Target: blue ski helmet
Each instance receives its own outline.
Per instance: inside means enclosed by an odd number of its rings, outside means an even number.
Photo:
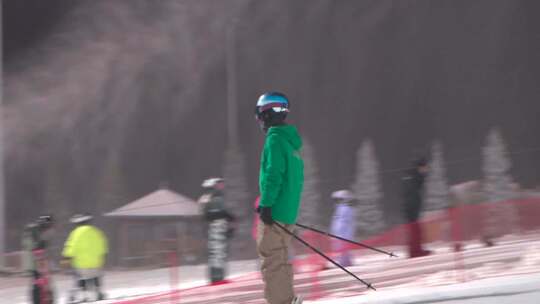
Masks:
[[[269,111],[272,113],[289,113],[289,101],[287,97],[283,94],[278,92],[267,92],[260,96],[257,102],[255,112],[256,116],[260,119],[263,113]]]

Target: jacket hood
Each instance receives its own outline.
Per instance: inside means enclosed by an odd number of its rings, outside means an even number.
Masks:
[[[277,136],[284,137],[293,147],[296,151],[302,147],[302,141],[299,135],[296,127],[291,125],[281,125],[279,126],[275,126],[271,127],[268,131],[267,136]]]

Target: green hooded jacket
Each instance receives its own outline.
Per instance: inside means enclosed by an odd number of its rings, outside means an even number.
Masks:
[[[300,207],[300,200],[303,187],[304,179],[303,169],[304,167],[300,152],[302,145],[302,141],[295,126],[287,125],[282,125],[269,128],[266,137],[261,159],[259,182],[261,197],[259,206],[272,208],[272,218],[277,221],[287,224],[294,224],[297,219]]]

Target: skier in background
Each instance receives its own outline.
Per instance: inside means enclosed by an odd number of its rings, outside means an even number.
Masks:
[[[285,95],[275,92],[262,94],[257,103],[255,113],[259,125],[266,135],[261,161],[259,178],[260,192],[260,198],[259,213],[261,221],[258,228],[257,250],[261,260],[261,272],[265,286],[264,295],[269,304],[297,304],[302,303],[302,298],[294,295],[292,266],[289,261],[288,252],[291,236],[279,227],[273,223],[278,222],[287,229],[292,230],[297,219],[300,206],[300,200],[304,181],[303,170],[303,161],[300,154],[302,141],[295,126],[285,124],[285,119],[289,110],[289,101]]]
[[[407,171],[405,176],[402,179],[404,194],[404,213],[405,217],[408,222],[408,248],[410,258],[425,256],[430,254],[430,251],[423,249],[422,244],[422,235],[421,224],[418,222],[419,216],[423,206],[423,198],[424,182],[429,170],[427,158],[421,157],[412,162],[413,167]]]
[[[208,272],[209,278],[212,284],[220,284],[225,283],[227,257],[228,253],[228,244],[234,233],[234,229],[235,217],[225,209],[224,192],[225,184],[223,178],[209,178],[203,182],[202,186],[205,190],[205,194],[203,194],[198,202],[203,205],[203,213],[208,226]]]
[[[69,221],[77,226],[69,235],[64,247],[62,254],[64,258],[63,264],[70,264],[75,273],[76,284],[77,288],[70,290],[69,302],[85,302],[89,299],[88,295],[92,293],[91,287],[95,295],[94,300],[103,300],[105,296],[101,289],[102,283],[102,271],[108,251],[108,245],[107,238],[101,230],[91,224],[93,219],[92,215],[84,214],[76,214]],[[76,297],[76,291],[82,291],[82,299],[78,300]]]
[[[53,232],[54,220],[51,215],[42,215],[35,221],[25,226],[22,238],[22,245],[26,258],[25,266],[32,278],[31,296],[33,304],[50,304],[54,302],[49,270],[47,248]]]
[[[354,207],[355,199],[352,193],[348,190],[340,190],[332,193],[331,197],[336,204],[336,206],[331,224],[331,233],[346,239],[354,239],[356,229],[355,216],[356,211]],[[332,241],[332,251],[339,254],[337,260],[342,266],[347,267],[353,265],[348,245],[342,241],[336,239]]]

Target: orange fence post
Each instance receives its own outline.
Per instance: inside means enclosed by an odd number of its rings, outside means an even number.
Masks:
[[[464,238],[463,231],[463,222],[462,211],[463,206],[459,205],[460,206],[455,206],[448,209],[448,214],[450,225],[451,241],[453,242],[454,256],[454,271],[455,271],[457,280],[461,282],[466,282],[466,277],[464,273],[464,260],[462,252],[463,248],[462,249]]]
[[[171,304],[175,304],[180,302],[179,276],[178,274],[179,270],[178,259],[176,252],[172,251],[171,251],[169,255],[170,267],[170,277],[171,291],[170,296],[171,294],[170,300]]]

